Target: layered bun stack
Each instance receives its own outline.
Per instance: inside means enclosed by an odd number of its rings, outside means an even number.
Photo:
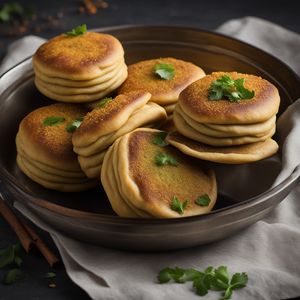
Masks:
[[[151,93],[151,101],[160,105],[165,109],[170,120],[172,119],[172,115],[180,93],[184,89],[193,82],[205,76],[204,71],[199,67],[189,62],[169,57],[160,58],[141,61],[128,66],[128,76],[126,80],[119,89],[119,93],[125,93],[134,90],[141,89]]]
[[[86,111],[84,108],[70,104],[59,103],[39,108],[31,112],[21,121],[16,138],[17,154],[17,163],[20,169],[31,179],[37,183],[47,188],[65,192],[74,192],[86,190],[96,186],[97,182],[86,177],[79,164],[76,155],[73,151],[72,138],[72,130],[73,122],[81,118],[85,115]]]
[[[217,188],[215,174],[204,162],[185,155],[173,147],[160,144],[159,141],[164,133],[158,130],[146,128],[139,128],[119,138],[109,149],[104,158],[101,173],[101,181],[110,201],[112,207],[117,214],[122,217],[149,218],[167,218],[182,217],[203,214],[211,211],[216,201],[217,195]]]
[[[35,73],[35,85],[41,93],[53,100],[71,103],[86,103],[95,101],[100,99],[107,95],[119,87],[123,83],[127,76],[127,68],[124,58],[124,51],[122,46],[118,39],[108,34],[92,32],[88,32],[79,26],[78,33],[72,31],[68,33],[60,35],[48,41],[39,47],[33,57],[33,65]]]
[[[276,115],[279,109],[280,99],[277,88],[269,82],[257,76],[232,72],[215,72],[193,83],[180,94],[178,103],[175,108],[173,120],[178,133],[169,134],[168,142],[187,154],[203,159],[224,163],[243,163],[255,161],[273,155],[278,149],[277,143],[271,139],[276,129]],[[221,98],[216,93],[220,92],[221,84],[227,84],[233,85],[229,99]],[[244,99],[240,98],[240,94],[246,94]],[[234,84],[238,85],[238,90],[234,90]]]
[[[78,158],[81,168],[89,178],[100,178],[100,173],[103,160],[108,147],[119,137],[139,127],[148,126],[152,126],[165,120],[167,116],[165,110],[157,104],[150,102],[151,94],[144,91],[133,91],[126,94],[121,94],[113,99],[111,98],[104,99],[97,104],[99,105],[85,116],[80,126],[73,135],[72,141],[74,146],[74,151],[78,154]]]

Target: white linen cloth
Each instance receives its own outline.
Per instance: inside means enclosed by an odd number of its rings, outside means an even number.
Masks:
[[[225,240],[208,245],[185,250],[162,253],[130,253],[91,245],[74,240],[56,232],[37,217],[32,215],[19,201],[15,203],[16,208],[44,230],[49,231],[62,256],[68,274],[72,280],[89,294],[93,300],[133,300],[142,299],[146,300],[163,299],[167,300],[206,299],[220,299],[220,293],[211,292],[201,299],[194,293],[190,284],[158,284],[156,278],[158,271],[167,266],[192,267],[202,269],[210,265],[216,266],[227,265],[231,273],[238,272],[248,272],[249,280],[247,287],[234,292],[232,299],[282,299],[300,296],[300,185],[298,185],[281,204],[276,207],[267,217],[237,234]],[[286,178],[300,162],[300,99],[283,114],[277,123],[282,155],[253,164],[233,168],[229,175],[221,177],[222,170],[217,171],[220,189],[230,189],[234,197],[247,198]],[[248,17],[241,19],[229,21],[220,27],[218,31],[243,40],[274,54],[287,63],[300,74],[300,36],[278,26],[256,18]],[[42,40],[38,40],[34,37],[26,37],[13,44],[1,70],[28,56],[28,52],[23,57],[28,45],[31,53]],[[36,44],[31,43],[33,38]]]

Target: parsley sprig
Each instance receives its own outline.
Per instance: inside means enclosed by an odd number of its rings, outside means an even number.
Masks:
[[[50,117],[46,117],[43,121],[44,122],[42,122],[44,126],[56,126],[65,121],[65,118],[64,117],[56,116],[48,116]]]
[[[211,100],[216,100],[227,99],[231,102],[239,102],[239,100],[244,100],[253,98],[255,94],[254,91],[251,91],[245,88],[244,85],[245,79],[241,78],[234,80],[229,76],[227,75],[223,75],[223,76],[212,82],[211,87],[210,85],[208,97]]]
[[[188,281],[192,281],[195,291],[199,296],[203,296],[207,294],[209,290],[222,291],[222,297],[221,299],[225,300],[230,299],[234,290],[238,289],[243,288],[247,285],[248,279],[248,275],[245,273],[234,273],[231,279],[226,266],[220,266],[216,268],[209,266],[204,271],[200,271],[195,269],[184,269],[176,267],[174,268],[165,268],[160,271],[157,277],[159,283],[166,283],[172,281],[179,283],[184,283]]]
[[[198,197],[195,201],[196,204],[200,206],[208,206],[211,201],[210,196],[209,198],[208,194],[204,194],[204,195]]]
[[[157,133],[156,132],[152,140],[152,143],[161,147],[164,147],[168,145],[165,140],[166,137],[168,133],[164,131],[161,131]]]
[[[66,131],[71,132],[69,133],[73,133],[81,124],[83,120],[83,117],[80,117],[76,119],[72,122],[66,125]]]
[[[2,280],[3,284],[8,285],[15,283],[22,275],[22,271],[20,270],[21,264],[22,266],[23,261],[21,257],[22,250],[21,246],[18,242],[17,244],[12,244],[5,248],[0,250],[0,269],[5,269],[3,268],[11,267],[10,268],[5,274]]]
[[[81,24],[83,25],[80,25],[72,29],[72,30],[65,33],[68,36],[78,36],[84,34],[86,31],[87,33],[87,25],[85,24]]]
[[[169,80],[173,79],[175,74],[175,69],[173,65],[171,64],[163,63],[159,63],[154,66],[154,74],[158,76],[160,79]]]
[[[181,202],[175,195],[172,200],[171,205],[170,204],[171,209],[177,212],[181,215],[184,214],[184,210],[185,210],[189,202],[189,200],[185,200],[184,202]]]
[[[155,161],[156,165],[161,166],[171,165],[174,166],[178,166],[178,162],[177,161],[174,157],[169,154],[161,152],[157,154],[154,159],[155,159]]]
[[[112,97],[106,97],[102,99],[97,103],[97,107],[101,107],[100,108],[104,107],[109,103],[114,100],[113,99]]]

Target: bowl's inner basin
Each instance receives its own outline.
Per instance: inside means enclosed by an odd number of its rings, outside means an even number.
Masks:
[[[107,198],[101,186],[93,190],[79,193],[62,193],[46,189],[33,182],[20,172],[16,164],[15,138],[19,123],[24,116],[36,108],[53,103],[53,101],[40,94],[34,86],[34,76],[32,71],[25,68],[23,80],[11,83],[7,88],[5,94],[5,99],[1,99],[0,108],[0,167],[10,173],[15,183],[37,198],[47,200],[71,208],[106,214],[114,214]],[[170,56],[190,61],[202,67],[208,73],[215,71],[235,71],[260,75],[264,78],[271,81],[278,87],[281,97],[281,113],[291,102],[291,96],[280,84],[280,78],[271,75],[248,57],[216,47],[206,46],[201,46],[201,41],[197,44],[187,44],[157,41],[133,41],[123,42],[125,50],[127,64],[150,58]],[[256,163],[240,165],[226,165],[214,164],[213,166],[216,171],[219,195],[215,209],[222,208],[237,202],[243,201],[261,193],[269,188],[280,170],[280,163],[274,164],[274,160],[278,159],[273,157]],[[31,64],[31,60],[24,64]],[[259,180],[255,179],[259,173]],[[21,67],[18,72],[23,72]]]

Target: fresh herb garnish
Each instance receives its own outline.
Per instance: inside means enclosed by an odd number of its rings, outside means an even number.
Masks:
[[[21,257],[20,256],[22,251],[21,247],[19,243],[15,244],[13,244],[5,248],[0,250],[0,269],[5,268],[10,266],[14,267],[8,271],[4,276],[2,282],[7,285],[15,283],[21,276],[22,272],[19,268],[22,265],[23,261]]]
[[[11,20],[14,15],[22,16],[24,13],[24,9],[20,4],[16,3],[7,3],[3,5],[3,6],[0,10],[0,21],[5,22],[7,22]]]
[[[200,206],[208,206],[211,201],[210,196],[209,198],[208,194],[205,194],[199,197],[195,200],[195,203]]]
[[[173,65],[171,64],[163,63],[159,63],[155,65],[154,70],[155,75],[157,75],[160,79],[169,80],[173,79],[174,77],[175,70]]]
[[[83,25],[80,25],[72,29],[72,30],[65,33],[68,36],[78,36],[83,34],[87,32],[87,25],[85,24],[81,24]]]
[[[10,270],[4,275],[3,282],[6,285],[10,285],[15,283],[20,279],[22,275],[22,271],[21,270],[17,268],[14,268]]]
[[[208,97],[211,100],[216,100],[227,99],[231,102],[239,102],[239,100],[242,100],[249,99],[253,98],[255,93],[254,92],[249,90],[244,87],[244,83],[245,79],[241,78],[234,80],[229,76],[227,75],[223,75],[223,76],[212,82],[211,87],[210,85]]]
[[[111,97],[106,97],[102,99],[97,103],[97,107],[105,107],[108,103],[112,101],[114,99]]]
[[[81,124],[83,120],[83,117],[80,117],[76,119],[72,122],[66,125],[66,130],[71,133],[73,133]]]
[[[46,126],[56,126],[65,121],[65,118],[63,117],[53,116],[52,116],[45,118],[43,121],[43,125]]]
[[[248,277],[246,273],[236,273],[230,278],[226,266],[221,266],[214,269],[211,265],[202,272],[195,269],[184,269],[176,267],[174,268],[165,268],[161,270],[157,276],[159,283],[166,283],[172,280],[177,283],[184,283],[188,281],[193,281],[193,286],[195,289],[195,291],[198,295],[203,296],[207,294],[209,290],[222,291],[222,299],[226,300],[231,298],[233,290],[242,288],[246,286],[248,281]]]
[[[161,131],[157,133],[156,132],[152,140],[152,143],[157,145],[161,147],[164,147],[168,145],[165,141],[165,139],[168,133],[163,131]]]
[[[178,163],[176,159],[170,155],[166,153],[158,153],[155,157],[155,161],[156,165],[161,166],[170,165],[174,166],[178,166]]]
[[[8,266],[14,264],[18,266],[19,266],[22,264],[22,260],[20,257],[20,255],[22,251],[21,247],[19,243],[15,244],[13,244],[1,250],[0,251],[0,269]]]
[[[186,200],[183,202],[181,202],[175,195],[172,200],[171,205],[170,204],[171,209],[177,212],[181,215],[183,214],[185,209],[187,206],[189,201],[187,200]]]
[[[56,278],[56,273],[54,272],[47,272],[46,274],[46,278],[50,279],[55,278]]]

